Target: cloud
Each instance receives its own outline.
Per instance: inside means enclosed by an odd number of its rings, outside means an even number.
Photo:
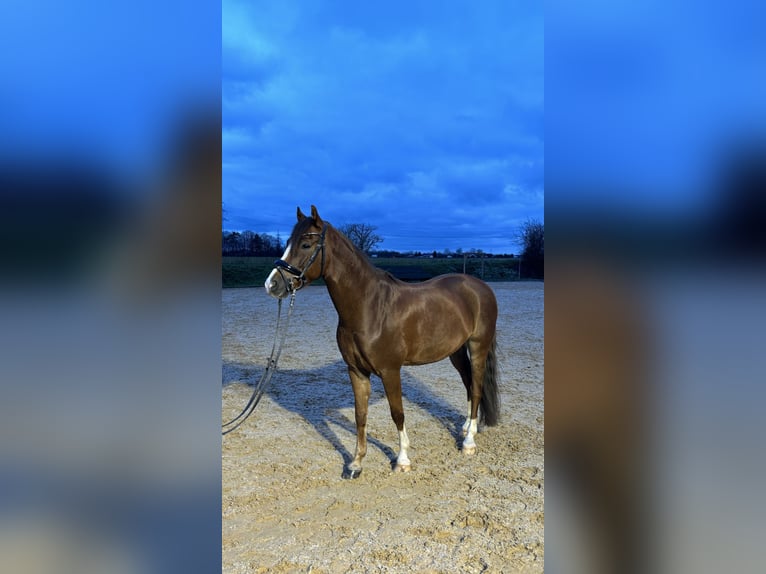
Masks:
[[[263,7],[224,2],[224,61],[223,109],[224,183],[223,195],[232,228],[246,222],[254,229],[282,213],[288,228],[296,204],[320,203],[341,222],[376,218],[381,235],[390,237],[422,234],[427,242],[428,228],[404,225],[436,211],[442,220],[458,221],[466,212],[465,203],[504,214],[504,219],[542,214],[542,201],[537,200],[542,187],[543,122],[542,99],[542,7],[514,6],[501,2],[470,6],[395,2],[379,8],[321,3],[299,9],[280,3]],[[523,215],[514,213],[504,191],[510,184],[531,194]],[[479,240],[495,231],[466,222],[466,230]]]

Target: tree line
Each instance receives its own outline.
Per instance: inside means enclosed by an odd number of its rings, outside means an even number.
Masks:
[[[279,234],[274,235],[246,230],[241,232],[235,231],[223,231],[222,238],[222,254],[229,256],[278,256],[282,254],[285,247]],[[338,227],[339,231],[346,235],[358,248],[369,255],[379,243],[383,241],[382,237],[375,232],[378,227],[362,223],[349,223]]]
[[[282,255],[285,247],[279,234],[275,236],[270,234],[262,233],[257,233],[247,230],[242,232],[232,231],[223,231],[222,238],[222,252],[224,256],[271,256],[278,257]]]
[[[514,254],[491,255],[483,253],[481,249],[464,250],[458,247],[454,252],[447,248],[442,251],[410,251],[405,253],[389,250],[376,250],[377,245],[383,241],[382,237],[376,233],[377,227],[372,225],[360,223],[350,223],[338,227],[359,249],[371,256],[384,257],[429,257],[433,258],[450,257],[458,258],[489,257],[514,257]],[[274,235],[246,230],[241,232],[235,231],[222,231],[222,255],[227,256],[259,256],[280,257],[284,251],[285,246],[279,234]],[[521,274],[526,277],[544,278],[544,224],[537,220],[530,219],[523,224],[518,233],[518,239],[523,248],[520,258],[522,267]]]
[[[285,247],[280,235],[274,235],[246,230],[241,232],[233,231],[224,231],[222,235],[222,255],[227,256],[271,256],[278,257],[283,254]],[[382,258],[391,257],[426,257],[437,258],[514,257],[514,253],[496,254],[496,255],[485,253],[480,248],[466,249],[458,248],[454,250],[447,248],[440,251],[434,250],[430,251],[412,250],[403,252],[395,250],[378,249],[374,248],[379,241],[372,241],[367,235],[357,236],[346,234],[358,248],[369,255]]]

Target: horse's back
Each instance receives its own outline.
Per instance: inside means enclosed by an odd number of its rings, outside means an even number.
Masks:
[[[487,283],[473,276],[461,274],[444,274],[418,284],[409,284],[410,304],[414,307],[422,309],[419,320],[424,322],[435,328],[464,332],[466,337],[476,335],[478,331],[494,336],[498,310],[496,298],[493,290]]]
[[[496,321],[497,311],[497,301],[493,290],[486,282],[471,275],[452,273],[438,276],[420,284],[425,289],[432,289],[451,298],[463,300],[471,306],[474,312],[481,313],[493,317],[492,322]]]

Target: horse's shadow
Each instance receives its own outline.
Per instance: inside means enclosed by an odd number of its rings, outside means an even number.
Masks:
[[[343,457],[344,470],[353,459],[353,452],[349,451],[334,429],[338,428],[349,433],[354,439],[344,441],[348,444],[355,444],[356,426],[353,414],[354,396],[348,376],[346,364],[341,360],[315,369],[297,370],[279,370],[275,372],[265,393],[273,402],[288,411],[300,416]],[[405,398],[439,421],[450,434],[459,448],[462,438],[462,428],[461,413],[430,389],[416,377],[402,370],[402,393]],[[223,386],[236,382],[242,382],[252,386],[258,382],[264,371],[263,367],[233,362],[223,362]],[[370,407],[381,402],[388,406],[382,383],[374,374],[371,381]],[[367,445],[377,448],[387,456],[393,466],[396,461],[396,452],[393,447],[370,435],[368,428]],[[466,393],[457,373],[455,373],[455,392]]]

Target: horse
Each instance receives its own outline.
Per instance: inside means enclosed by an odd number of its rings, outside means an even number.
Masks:
[[[401,366],[433,363],[448,357],[460,376],[467,392],[468,414],[462,429],[462,452],[469,456],[476,452],[475,438],[479,422],[491,427],[498,423],[500,402],[496,364],[496,326],[498,310],[495,294],[486,283],[472,276],[461,274],[444,274],[418,284],[406,283],[373,266],[366,256],[347,237],[321,218],[316,207],[312,205],[311,216],[304,215],[298,206],[297,219],[281,259],[277,260],[265,283],[266,293],[281,300],[322,276],[339,318],[336,335],[338,347],[346,364],[355,399],[356,447],[353,459],[343,473],[343,478],[358,478],[367,449],[366,430],[371,373],[381,378],[389,404],[391,416],[399,433],[399,452],[393,465],[395,473],[412,470],[408,455],[409,442],[402,403]]]

